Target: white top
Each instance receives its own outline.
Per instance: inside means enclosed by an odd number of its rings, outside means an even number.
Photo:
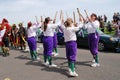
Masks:
[[[61,22],[60,22],[56,24],[51,23],[47,24],[47,26],[46,31],[43,31],[44,36],[49,36],[53,37],[54,36],[54,32],[55,28],[57,28],[60,24],[61,26]]]
[[[36,23],[38,24],[34,24],[29,28],[28,28],[27,32],[28,38],[33,37],[37,36],[36,35],[36,31],[37,33],[38,28],[40,28],[41,24]]]
[[[3,35],[4,36],[6,29],[4,29],[0,31],[0,43],[2,40]]]
[[[93,21],[95,22],[89,22],[86,24],[85,24],[84,28],[86,28],[88,33],[90,34],[91,33],[95,33],[98,28],[99,28],[100,24],[98,20]]]
[[[76,41],[77,40],[76,36],[76,32],[79,30],[81,30],[79,29],[83,27],[83,24],[81,23],[77,26],[79,27],[75,27],[73,24],[72,27],[66,27],[63,25],[60,27],[63,29],[65,42],[72,41]]]

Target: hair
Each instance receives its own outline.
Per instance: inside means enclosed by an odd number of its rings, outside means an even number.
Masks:
[[[48,22],[49,24],[50,18],[51,17],[47,17],[46,19],[45,17],[44,26],[44,31],[46,31],[47,27]]]
[[[95,19],[96,21],[98,19],[96,14],[94,13],[92,13],[91,16],[92,18],[94,15]]]
[[[28,28],[30,28],[32,26],[32,22],[28,22],[27,27]]]
[[[66,27],[71,27],[71,25],[73,22],[74,21],[70,18],[67,18],[67,19],[64,24],[65,24]]]

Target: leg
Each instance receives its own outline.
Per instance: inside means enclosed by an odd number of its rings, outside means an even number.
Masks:
[[[75,66],[76,56],[77,50],[77,46],[76,42],[69,42],[71,43],[66,43],[66,52],[68,53],[66,53],[68,61],[68,64],[70,76],[78,76],[78,75],[75,71]]]
[[[33,55],[33,51],[30,50],[31,59],[34,60]]]

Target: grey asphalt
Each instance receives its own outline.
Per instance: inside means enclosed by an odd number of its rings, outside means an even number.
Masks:
[[[0,55],[0,80],[5,80],[3,79],[8,78],[11,80],[120,80],[120,53],[108,52],[99,52],[100,66],[101,67],[95,67],[97,68],[90,67],[91,61],[92,61],[92,57],[90,53],[89,49],[83,49],[79,48],[78,50],[76,66],[76,72],[80,75],[77,77],[70,77],[68,74],[67,60],[65,58],[65,50],[64,46],[62,47],[59,46],[58,51],[59,49],[59,56],[55,57],[53,57],[53,63],[57,64],[58,66],[58,68],[50,68],[43,65],[43,51],[42,44],[38,44],[39,49],[40,47],[39,53],[39,57],[42,59],[39,61],[31,61],[30,58],[30,54],[26,52],[26,53],[23,52],[19,50],[11,50],[10,52],[10,56],[6,57],[2,57],[4,56]]]

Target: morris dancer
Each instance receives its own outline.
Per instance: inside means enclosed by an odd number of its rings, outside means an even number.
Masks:
[[[0,24],[0,49],[1,51],[0,52],[2,52],[3,47],[3,43],[2,40],[3,42],[3,37],[5,33],[6,29],[1,25],[3,24]],[[5,55],[3,52],[3,57]]]
[[[99,34],[98,33],[100,24],[98,20],[97,19],[97,15],[94,13],[91,14],[90,19],[88,16],[86,11],[85,10],[88,20],[88,22],[85,26],[86,30],[87,28],[88,36],[88,41],[90,50],[93,56],[93,60],[94,59],[92,62],[94,63],[90,66],[95,67],[100,66],[98,58],[98,46],[99,38]]]
[[[11,47],[15,47],[14,42],[15,38],[15,34],[16,24],[13,24],[12,26],[11,33],[10,37]]]
[[[56,24],[52,23],[51,24],[51,20],[50,17],[46,17],[48,18],[45,18],[44,25],[43,33],[44,35],[43,40],[44,54],[44,60],[45,64],[44,62],[45,65],[49,65],[49,67],[56,67],[58,66],[52,63],[52,54],[53,46],[54,42],[53,44],[53,38],[54,34],[53,30],[58,27],[61,23]],[[55,19],[54,18],[54,20],[55,20]],[[48,61],[48,62],[47,63],[47,61]]]
[[[27,40],[30,51],[32,61],[33,60],[39,60],[40,59],[37,54],[37,44],[36,40],[35,36],[36,38],[36,33],[39,27],[40,28],[42,24],[41,22],[39,25],[38,20],[36,24],[32,24],[31,22],[28,22],[27,31]]]
[[[2,25],[4,28],[5,29],[6,29],[5,33],[3,37],[3,50],[4,56],[8,56],[9,54],[9,43],[10,39],[9,41],[10,37],[11,27],[10,26],[7,19],[4,18],[2,21]]]
[[[77,47],[76,38],[77,40],[76,36],[76,32],[79,30],[81,30],[79,29],[83,27],[83,24],[82,23],[80,24],[76,27],[75,26],[73,23],[73,20],[71,18],[67,18],[67,19],[64,24],[64,25],[61,26],[62,30],[63,28],[64,35],[66,46],[66,56],[68,60],[69,74],[69,75],[74,77],[79,75],[75,72],[75,65],[77,53]],[[62,11],[61,14],[62,16]]]
[[[24,27],[23,28],[23,23],[19,23],[19,27],[20,27],[18,32],[20,40],[20,47],[22,51],[24,47],[24,51],[26,48],[26,39],[25,41],[26,35],[26,31]]]

